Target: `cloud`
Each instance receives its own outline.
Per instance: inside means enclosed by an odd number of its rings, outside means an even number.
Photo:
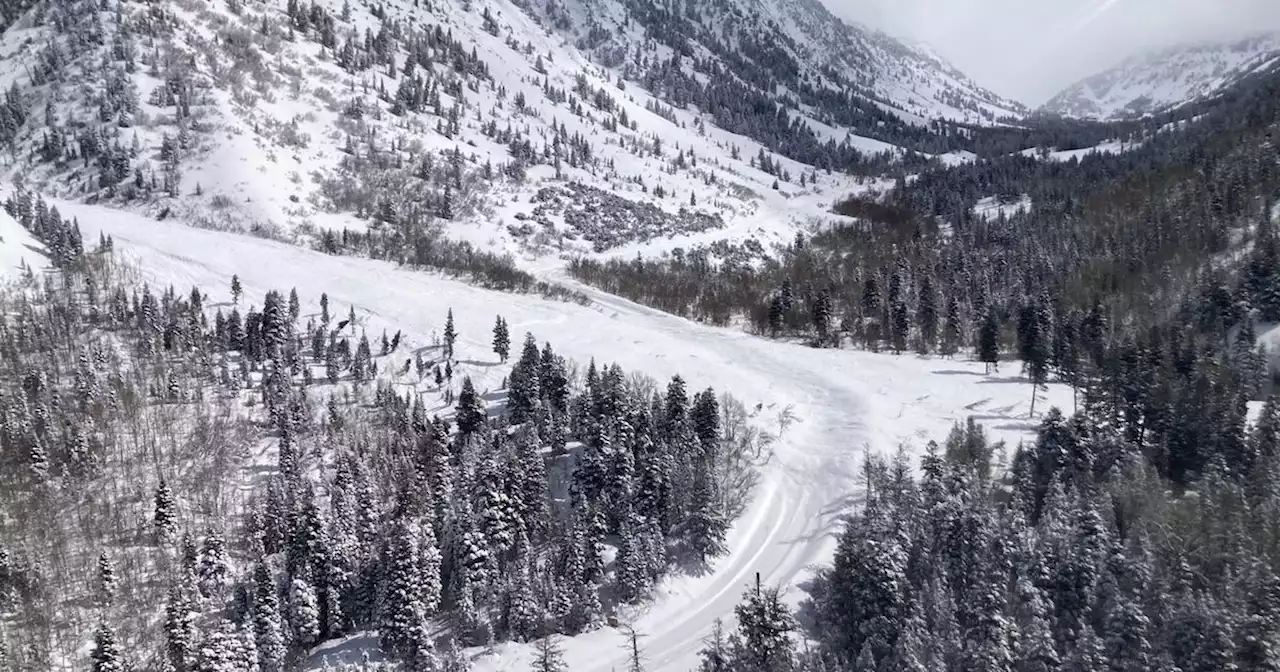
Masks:
[[[1039,104],[1066,86],[1140,51],[1182,43],[1229,39],[1265,31],[1280,31],[1280,0],[823,0],[835,14],[882,30],[909,42],[924,42],[983,85],[1030,104]]]

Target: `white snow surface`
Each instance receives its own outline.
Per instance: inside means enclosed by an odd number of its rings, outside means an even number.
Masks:
[[[25,268],[39,269],[45,262],[42,245],[8,213],[0,208],[0,277],[9,278],[14,277]]]
[[[642,644],[649,671],[686,671],[696,666],[696,653],[716,618],[728,618],[757,571],[765,583],[783,585],[792,605],[804,596],[799,585],[832,556],[841,513],[858,501],[858,468],[866,450],[889,454],[901,446],[918,455],[929,439],[942,439],[953,424],[971,415],[986,425],[991,436],[1015,443],[1029,436],[1035,422],[1027,417],[1032,390],[1010,362],[997,374],[985,375],[981,364],[965,360],[810,348],[757,338],[739,331],[704,326],[586,288],[594,303],[588,306],[489,291],[427,273],[402,270],[384,262],[327,255],[275,241],[152,221],[136,214],[54,200],[63,215],[78,217],[87,240],[103,232],[113,236],[118,251],[136,258],[146,278],[158,285],[200,286],[216,300],[227,299],[229,278],[238,273],[248,302],[260,302],[266,290],[296,287],[308,305],[325,292],[338,313],[352,305],[366,333],[401,329],[410,348],[426,345],[441,331],[445,310],[453,308],[459,334],[460,374],[470,375],[481,390],[498,388],[506,368],[493,364],[488,337],[496,314],[506,317],[515,335],[527,330],[572,360],[609,362],[662,379],[680,373],[695,387],[711,386],[737,396],[750,408],[760,403],[762,429],[774,431],[773,418],[789,407],[798,420],[779,438],[748,511],[735,523],[728,539],[731,552],[716,562],[709,576],[679,576],[663,582],[652,604],[619,616],[643,635]],[[569,670],[588,672],[622,669],[626,659],[621,632],[606,627],[565,641]],[[477,672],[529,669],[533,646],[507,643],[489,655],[475,651]],[[1070,405],[1070,393],[1052,385],[1036,409]],[[359,658],[360,652],[336,647],[328,652]],[[549,269],[544,274],[567,283],[560,270]]]
[[[1137,149],[1142,144],[1137,142],[1129,142],[1118,140],[1109,140],[1094,146],[1068,150],[1060,150],[1055,148],[1047,149],[1035,147],[1023,150],[1019,153],[1024,156],[1052,161],[1065,162],[1073,160],[1081,160],[1091,155],[1098,154],[1118,154]]]
[[[1032,206],[1032,202],[1029,196],[1024,194],[1019,200],[1011,203],[1001,203],[998,198],[993,196],[980,199],[975,205],[972,212],[976,216],[986,220],[992,220],[1002,216],[1008,217],[1017,214],[1028,212]]]
[[[1115,67],[1087,78],[1065,89],[1042,107],[1043,111],[1074,117],[1104,119],[1140,117],[1159,112],[1190,102],[1212,97],[1246,76],[1276,66],[1280,61],[1280,33],[1270,33],[1232,42],[1181,46],[1133,57]]]

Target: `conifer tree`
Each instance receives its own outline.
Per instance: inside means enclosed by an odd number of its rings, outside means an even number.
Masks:
[[[999,367],[1000,333],[1001,326],[994,310],[989,309],[983,319],[978,339],[978,357],[985,365],[986,372],[990,373],[993,367],[998,371]]]
[[[390,541],[386,562],[386,583],[378,627],[382,648],[409,664],[422,661],[431,656],[430,636],[427,627],[428,610],[421,597],[426,587],[422,573],[421,542],[418,531],[406,521],[401,521]]]
[[[831,329],[831,322],[833,309],[831,295],[829,289],[822,289],[814,299],[812,305],[812,321],[817,335],[816,342],[819,347],[825,347],[832,338]]]
[[[166,480],[162,478],[155,492],[154,499],[153,528],[155,532],[157,543],[164,543],[171,540],[176,531],[176,513],[174,507],[173,495]]]
[[[295,578],[290,582],[288,598],[288,621],[294,644],[303,648],[308,648],[317,642],[320,635],[320,605],[313,585],[302,578]]]
[[[636,526],[636,520],[627,520],[622,526],[619,534],[620,540],[616,562],[617,590],[622,599],[631,602],[636,602],[644,595],[649,586],[649,569]]]
[[[695,476],[692,496],[690,500],[690,508],[683,526],[683,539],[694,560],[703,563],[726,552],[725,540],[728,525],[720,509],[720,503],[713,475],[710,470],[710,463],[706,460],[698,460],[702,468]]]
[[[510,347],[510,338],[506,322],[501,316],[498,316],[495,323],[493,335],[493,351],[498,356],[501,363],[505,363],[508,359]]]
[[[233,298],[233,303],[238,304],[239,301],[242,295],[242,286],[238,275],[233,275],[231,282],[231,291]]]
[[[948,297],[945,322],[942,331],[940,347],[941,354],[946,357],[950,357],[956,354],[964,340],[963,335],[964,331],[961,321],[959,301],[954,293]]]
[[[200,644],[195,667],[196,672],[229,672],[247,669],[243,664],[240,638],[227,621],[221,621],[211,629]],[[255,658],[253,665],[258,664]]]
[[[747,672],[788,672],[796,668],[795,645],[789,634],[797,628],[795,621],[786,606],[782,603],[777,589],[761,587],[758,576],[755,588],[746,592],[742,603],[734,608],[738,623],[738,639],[735,643],[733,654],[735,663],[732,669]]]
[[[210,530],[203,541],[198,557],[197,570],[198,583],[200,594],[209,599],[222,593],[229,583],[231,570],[227,554],[225,541],[220,533],[214,530]]]
[[[165,630],[167,650],[167,661],[175,672],[189,672],[194,664],[196,649],[196,617],[195,606],[192,601],[192,596],[185,591],[179,582],[175,582],[170,588],[166,608]]]
[[[446,323],[444,331],[444,356],[447,362],[451,362],[454,358],[457,333],[455,329],[452,309],[450,308],[447,313]]]
[[[92,668],[93,672],[125,672],[128,668],[123,659],[123,655],[114,632],[105,620],[99,623],[94,636],[94,645],[91,657],[93,664]]]
[[[919,324],[920,336],[920,354],[929,354],[934,348],[937,340],[939,311],[937,294],[932,278],[926,275],[921,282],[917,298],[917,309],[916,313]]]
[[[105,608],[110,607],[114,602],[118,590],[117,579],[113,565],[108,555],[104,552],[99,555],[98,562],[98,579],[97,602],[100,607]]]
[[[459,394],[455,413],[455,417],[459,432],[465,435],[474,433],[482,427],[487,419],[481,401],[474,388],[469,376],[464,378],[461,390]]]
[[[541,370],[540,355],[536,342],[532,334],[526,334],[521,356],[514,368],[510,377],[508,396],[508,408],[511,424],[518,424],[528,421],[532,416],[542,395],[539,374]]]
[[[697,672],[732,672],[732,653],[731,644],[724,632],[722,620],[718,619],[713,624],[712,632],[704,641],[704,646],[699,652],[700,662]]]
[[[286,652],[284,628],[279,605],[276,582],[266,564],[260,561],[255,567],[253,574],[254,589],[252,611],[254,638],[260,672],[283,672]]]

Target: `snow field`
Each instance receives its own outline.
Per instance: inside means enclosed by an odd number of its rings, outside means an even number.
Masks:
[[[21,272],[24,267],[38,268],[45,263],[42,253],[43,246],[8,213],[0,209],[0,275],[12,276]]]

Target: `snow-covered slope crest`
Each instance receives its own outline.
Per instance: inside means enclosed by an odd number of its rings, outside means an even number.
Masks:
[[[1111,119],[1141,117],[1216,95],[1247,76],[1280,65],[1280,33],[1270,33],[1230,42],[1181,46],[1132,57],[1115,67],[1082,80],[1059,93],[1043,106],[1042,111],[1078,118]]]

